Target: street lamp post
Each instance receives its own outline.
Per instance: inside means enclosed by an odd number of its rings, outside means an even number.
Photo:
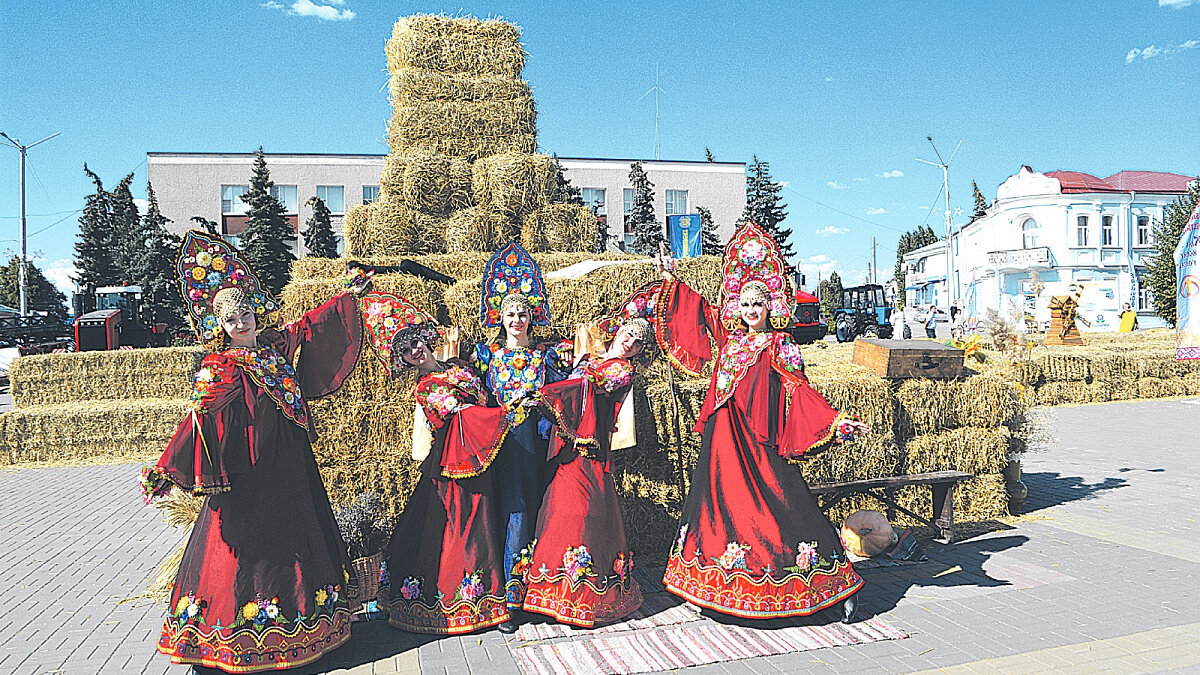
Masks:
[[[917,158],[918,161],[941,168],[943,172],[943,192],[945,196],[945,205],[944,222],[946,233],[947,260],[946,283],[951,303],[958,298],[958,289],[954,275],[955,269],[952,226],[952,215],[950,201],[948,167],[964,141],[960,140],[949,160],[943,160],[931,137],[927,135],[927,139],[932,145],[939,162],[935,163],[924,159]]]
[[[25,168],[27,151],[32,148],[62,133],[58,132],[28,145],[23,145],[17,140],[0,131],[0,136],[19,152],[19,205],[20,213],[19,226],[20,256],[18,273],[19,279],[19,310],[21,316],[27,316],[27,271],[26,234],[27,230],[26,215],[25,184]]]

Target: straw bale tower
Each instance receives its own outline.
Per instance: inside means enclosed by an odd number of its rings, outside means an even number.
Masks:
[[[584,207],[548,203],[554,175],[552,158],[536,152],[536,108],[528,84],[520,78],[526,56],[517,26],[500,20],[419,15],[399,19],[386,46],[393,114],[387,132],[390,151],[380,180],[381,196],[375,203],[352,208],[344,220],[348,256],[367,258],[432,253],[494,250],[510,239],[520,239],[531,251],[592,251],[598,231],[596,218]]]

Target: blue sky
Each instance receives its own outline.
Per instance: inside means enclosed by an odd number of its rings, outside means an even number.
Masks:
[[[426,12],[502,17],[521,25],[529,58],[524,73],[538,102],[540,148],[566,156],[652,157],[654,100],[639,97],[652,86],[657,62],[662,90],[661,155],[663,159],[702,159],[706,145],[722,161],[767,160],[784,190],[798,263],[812,276],[834,269],[853,281],[862,280],[874,235],[881,268],[892,267],[899,234],[925,222],[942,234],[941,171],[915,159],[935,159],[925,136],[932,135],[945,156],[964,139],[951,168],[951,204],[970,213],[972,179],[991,200],[999,183],[1027,163],[1036,170],[1075,169],[1103,176],[1126,168],[1200,174],[1200,0],[1127,0],[1119,2],[826,2],[432,3],[347,0],[62,3],[38,0],[7,4],[0,53],[0,130],[28,143],[55,132],[63,134],[30,151],[28,177],[29,251],[56,282],[67,287],[78,215],[91,186],[81,170],[85,161],[110,186],[133,170],[138,196],[144,196],[146,151],[251,151],[261,144],[268,152],[382,153],[389,111],[383,45],[397,16]],[[0,253],[17,251],[17,151],[0,147]]]

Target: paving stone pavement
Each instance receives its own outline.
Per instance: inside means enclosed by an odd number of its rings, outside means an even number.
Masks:
[[[911,638],[709,665],[680,671],[692,674],[807,672],[827,673],[982,672],[1200,672],[1200,522],[1195,507],[1200,501],[1200,447],[1194,425],[1200,417],[1200,399],[1102,404],[1045,411],[1056,441],[1024,458],[1028,515],[1012,525],[948,546],[926,543],[930,563],[906,567],[865,570],[864,614],[878,616],[909,633]],[[136,465],[0,471],[0,641],[0,675],[56,673],[187,673],[154,651],[163,609],[147,600],[120,601],[141,593],[159,561],[182,541],[182,533],[164,524],[155,509],[143,505],[135,487]],[[510,650],[523,643],[496,632],[441,639],[404,633],[379,622],[355,623],[350,644],[299,673],[519,674]]]

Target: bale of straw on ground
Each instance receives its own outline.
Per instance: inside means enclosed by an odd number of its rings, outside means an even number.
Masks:
[[[409,101],[491,101],[527,98],[531,96],[530,86],[523,80],[512,76],[440,72],[424,68],[403,67],[392,70],[389,82],[389,91],[394,105],[407,105]]]
[[[1093,388],[1085,381],[1048,381],[1036,389],[1036,401],[1037,405],[1051,406],[1067,404],[1079,404],[1096,402],[1097,397],[1103,390],[1099,388]]]
[[[317,307],[345,289],[340,278],[293,279],[280,294],[283,321],[294,321],[308,311]],[[437,317],[442,303],[442,297],[446,288],[445,284],[430,281],[413,275],[399,273],[377,274],[372,280],[372,290],[400,295]]]
[[[489,252],[499,248],[509,241],[514,239],[518,229],[511,217],[482,206],[475,206],[455,212],[445,223],[444,236],[444,250],[451,253],[462,252]]]
[[[189,399],[140,398],[132,399],[79,402],[60,402],[48,405],[23,406],[0,415],[0,465],[40,462],[63,463],[153,461],[161,454],[188,408]]]
[[[413,261],[459,280],[479,280],[493,251],[479,251],[421,255],[383,256],[363,256],[354,259],[365,264],[381,266],[394,266],[406,261]],[[533,254],[544,274],[586,261],[593,260],[638,260],[649,261],[645,258],[624,253],[608,252],[598,254],[577,252],[569,253],[552,252]],[[340,279],[345,271],[346,259],[305,257],[294,261],[292,268],[292,280],[327,279]],[[701,265],[713,265],[712,269],[719,270],[719,259],[711,257],[701,257],[681,262],[681,266],[689,270],[700,261],[710,261]],[[715,288],[720,279],[695,281],[702,289]]]
[[[531,97],[493,101],[411,101],[404,105],[396,105],[387,128],[388,145],[394,154],[405,154],[424,152],[449,155],[471,161],[501,153],[533,153],[536,149],[536,108]]]
[[[341,399],[335,398],[312,402],[311,409],[317,435],[313,450],[331,501],[336,504],[353,500],[358,493],[368,489],[380,495],[390,516],[401,512],[419,477],[419,464],[411,457],[411,441],[414,407],[413,400],[395,402],[389,401]]]
[[[806,372],[813,387],[837,410],[856,417],[870,426],[873,433],[894,440],[893,436],[896,418],[896,407],[889,382],[861,366],[850,364],[830,364],[825,366],[808,368]]]
[[[169,347],[129,350],[97,351],[26,356],[13,360],[9,373],[13,403],[17,408],[60,403],[123,399],[160,398],[185,398],[191,396],[192,380],[204,352],[198,347]]]
[[[377,202],[368,204],[361,204],[350,207],[346,212],[343,223],[343,233],[346,255],[352,258],[359,258],[374,255],[371,225],[376,216]],[[304,257],[299,259],[294,263],[294,267],[303,261],[320,260],[330,260],[323,258]],[[344,263],[340,270],[344,272]]]
[[[353,256],[385,256],[418,255],[441,252],[444,240],[445,220],[443,216],[425,213],[409,207],[398,197],[389,195],[369,205],[370,219],[356,235],[355,247],[350,251]]]
[[[1088,354],[1080,348],[1065,347],[1054,351],[1049,351],[1038,357],[1043,376],[1047,381],[1062,382],[1079,382],[1086,381],[1090,374]]]
[[[475,18],[426,15],[401,17],[394,25],[392,36],[387,42],[385,48],[388,70],[393,74],[407,68],[419,68],[444,73],[463,73],[475,75],[494,75],[516,78],[520,76],[525,62],[525,51],[520,42],[520,29],[513,24],[497,19],[480,20]]]
[[[904,451],[904,468],[906,473],[912,474],[951,470],[956,470],[978,475],[1001,472],[1007,463],[1009,444],[1011,432],[1006,428],[964,427],[957,429],[918,436],[907,442]]]
[[[590,252],[596,249],[599,239],[599,220],[588,207],[570,204],[548,204],[525,215],[522,220],[521,239],[523,247],[530,252],[557,251],[569,251]]]
[[[400,158],[389,157],[386,161],[384,174],[381,178],[381,186],[386,185],[388,189],[387,197],[397,196],[407,208],[416,210],[426,214],[443,215],[452,211],[470,206],[472,202],[471,167],[465,159],[452,157],[448,155],[423,152]],[[402,165],[402,169],[397,171],[398,165]]]
[[[555,174],[554,159],[547,155],[517,152],[505,152],[480,158],[472,164],[472,185],[476,203],[499,213],[503,213],[519,219],[548,203]]]

